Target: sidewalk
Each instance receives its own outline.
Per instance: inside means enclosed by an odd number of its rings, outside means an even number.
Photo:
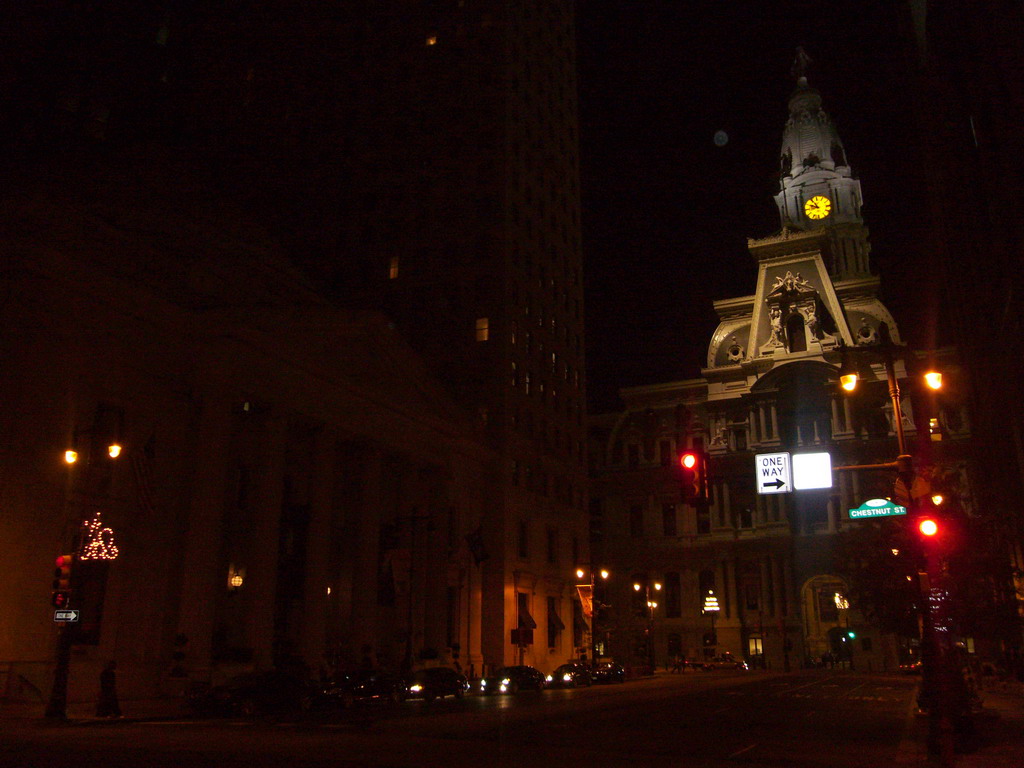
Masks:
[[[1018,682],[990,683],[981,693],[983,709],[975,718],[976,739],[971,752],[954,755],[954,765],[958,768],[1021,768],[1024,764],[1024,685]],[[895,765],[901,768],[923,768],[941,765],[939,759],[929,760],[926,746],[927,718],[915,716],[916,704],[908,713],[904,739],[899,748]]]
[[[119,703],[123,717],[119,719],[101,718],[95,717],[96,701],[69,702],[66,711],[68,723],[131,722],[146,720],[179,718],[187,715],[183,700],[180,696],[142,699],[121,699]],[[43,716],[45,711],[45,703],[0,702],[0,720],[19,720],[44,724],[48,722]]]

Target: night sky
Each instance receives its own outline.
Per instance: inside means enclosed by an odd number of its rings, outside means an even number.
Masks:
[[[584,246],[587,312],[588,387],[592,413],[618,408],[618,388],[698,376],[716,320],[712,300],[753,293],[756,271],[745,240],[774,234],[780,226],[772,195],[778,191],[778,158],[789,96],[796,84],[790,73],[796,46],[803,45],[813,60],[808,81],[822,93],[824,107],[835,122],[863,191],[865,219],[871,233],[873,270],[882,275],[882,296],[911,343],[929,343],[927,308],[935,303],[907,278],[923,256],[915,242],[923,227],[924,207],[917,195],[917,143],[907,102],[906,66],[915,54],[906,42],[909,29],[888,0],[766,3],[657,0],[623,4],[582,1],[578,9]],[[729,135],[724,147],[713,142],[717,130]]]

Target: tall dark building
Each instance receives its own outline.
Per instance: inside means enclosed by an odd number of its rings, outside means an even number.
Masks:
[[[23,93],[29,116],[10,133],[35,136],[35,146],[84,146],[91,152],[143,163],[154,146],[186,157],[202,181],[247,209],[331,298],[347,306],[384,311],[464,410],[484,429],[497,458],[487,466],[491,503],[478,522],[483,549],[476,587],[482,586],[482,636],[470,652],[476,664],[523,660],[546,670],[586,645],[573,571],[586,556],[582,523],[586,502],[584,342],[574,12],[572,0],[303,3],[263,0],[242,5],[187,4],[160,10],[113,2],[58,14],[58,23],[29,25],[35,64],[8,77]]]
[[[351,300],[384,309],[462,403],[483,423],[499,458],[493,470],[493,508],[482,529],[492,559],[485,563],[483,646],[488,659],[520,660],[544,668],[571,655],[582,644],[580,616],[574,601],[572,575],[582,557],[586,478],[584,436],[585,382],[575,46],[572,2],[436,3],[414,23],[397,14],[382,14],[352,45],[361,76],[354,80],[349,191],[352,210],[339,213],[339,257],[323,260],[329,282]]]
[[[1024,117],[1024,56],[1017,31],[1024,22],[1024,11],[1019,4],[994,0],[967,5],[939,0],[908,0],[903,6],[907,44],[908,104],[920,136],[924,175],[919,204],[927,224],[914,275],[921,292],[944,296],[948,309],[948,323],[970,376],[971,407],[979,459],[986,470],[986,482],[977,489],[992,525],[991,537],[1006,543],[1016,578],[1012,586],[1007,578],[1006,603],[1017,605],[1024,590],[1024,520],[1019,507],[1024,488],[1024,417],[1018,395],[1024,370],[1021,355],[1012,353],[1023,343],[1024,279],[1018,262],[1024,241],[1024,192],[1016,180],[1024,173],[1024,138],[1019,128]],[[1020,643],[1019,627],[1005,638],[1011,646]]]

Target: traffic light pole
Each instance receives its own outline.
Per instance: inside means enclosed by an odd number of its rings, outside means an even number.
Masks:
[[[72,629],[68,622],[64,622],[59,625],[58,631],[57,652],[54,679],[50,697],[45,713],[45,718],[62,720],[66,719],[67,696],[72,640]]]

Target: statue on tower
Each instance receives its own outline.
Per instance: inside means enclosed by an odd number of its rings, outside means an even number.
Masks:
[[[806,84],[807,71],[812,60],[801,45],[796,48],[796,55],[791,70],[791,75],[797,79],[798,83],[803,80]]]

